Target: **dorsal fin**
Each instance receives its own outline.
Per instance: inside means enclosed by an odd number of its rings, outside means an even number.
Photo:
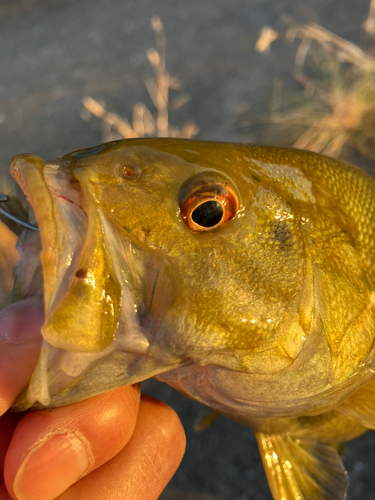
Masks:
[[[371,429],[375,429],[375,379],[372,379],[370,382],[359,389],[343,403],[336,408],[336,410],[350,418],[357,421],[367,428]]]
[[[340,457],[336,449],[324,443],[314,440],[296,439],[288,435],[277,435],[256,433],[259,448],[268,481],[274,500],[344,500],[348,484],[348,477]]]

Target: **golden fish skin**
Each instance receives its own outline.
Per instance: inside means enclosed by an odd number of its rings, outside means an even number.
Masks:
[[[276,499],[343,499],[348,482],[339,454],[341,443],[357,436],[375,425],[374,385],[375,291],[375,180],[351,165],[305,151],[260,146],[167,139],[134,139],[118,141],[73,153],[50,163],[29,154],[15,157],[10,168],[32,205],[40,229],[46,315],[42,354],[28,389],[15,401],[15,408],[65,405],[110,389],[156,376],[185,394],[254,429],[273,495]]]

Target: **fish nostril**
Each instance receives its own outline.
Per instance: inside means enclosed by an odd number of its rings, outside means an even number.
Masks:
[[[141,172],[139,168],[136,164],[130,163],[129,164],[121,165],[120,170],[123,177],[130,180],[134,180],[139,178],[141,174]]]

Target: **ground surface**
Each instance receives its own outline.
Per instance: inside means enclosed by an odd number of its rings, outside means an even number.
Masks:
[[[184,2],[177,0],[0,0],[0,168],[5,171],[13,154],[28,152],[50,159],[72,151],[102,142],[99,119],[81,120],[82,98],[88,95],[105,102],[110,110],[129,117],[134,103],[141,101],[152,106],[143,82],[144,75],[152,73],[145,53],[155,43],[149,20],[151,15],[158,15],[163,19],[167,40],[167,64],[172,75],[178,77],[192,98],[187,105],[171,117],[172,124],[179,125],[192,118],[201,128],[200,139],[239,141],[252,141],[252,136],[248,129],[241,128],[239,118],[253,116],[266,111],[274,77],[291,82],[292,52],[283,42],[276,41],[270,54],[265,56],[254,51],[254,46],[263,25],[280,26],[279,14],[286,12],[299,21],[314,20],[343,37],[358,43],[361,37],[360,26],[367,14],[368,0],[315,0],[305,3],[294,0],[191,0]],[[193,434],[192,425],[204,412],[203,408],[156,382],[145,383],[147,391],[165,400],[177,410],[184,424],[188,437],[188,446],[185,458],[170,486],[162,496],[163,500],[271,500],[255,442],[251,432],[220,417],[204,434]],[[348,500],[375,498],[375,442],[374,435],[368,434],[348,447],[346,463],[351,479]]]

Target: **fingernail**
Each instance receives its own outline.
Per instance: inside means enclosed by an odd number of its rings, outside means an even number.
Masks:
[[[68,487],[78,480],[88,469],[91,463],[91,458],[88,444],[76,434],[56,434],[29,452],[16,475],[13,487],[14,492],[18,500],[51,500],[55,498],[65,491]]]

